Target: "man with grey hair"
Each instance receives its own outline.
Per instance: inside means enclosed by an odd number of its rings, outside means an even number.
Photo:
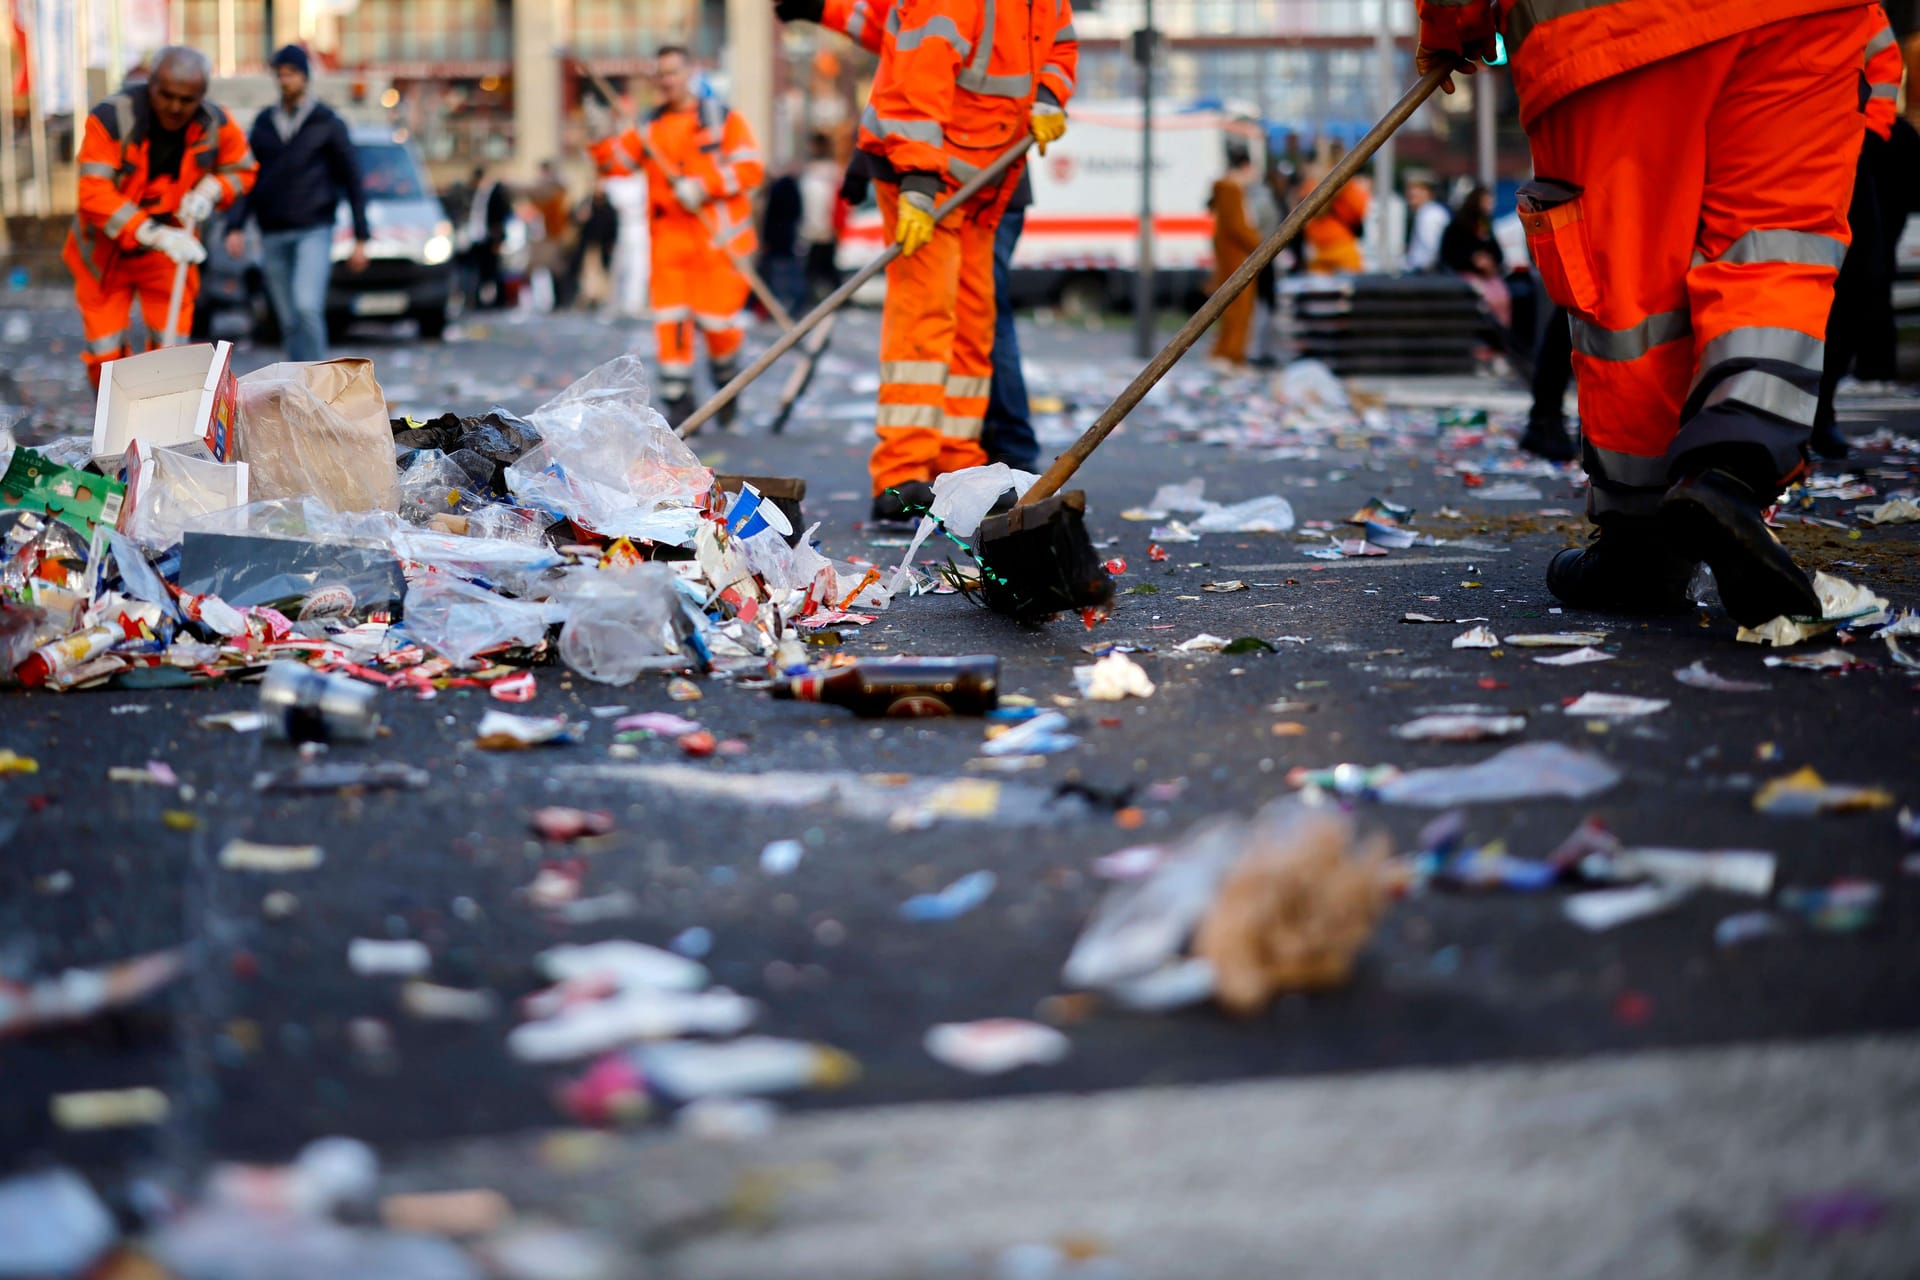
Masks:
[[[183,46],[169,46],[156,54],[145,86],[132,86],[95,106],[86,120],[77,162],[78,211],[62,256],[73,276],[85,334],[82,359],[96,388],[102,364],[130,353],[129,328],[134,300],[139,299],[149,347],[160,345],[177,268],[188,268],[176,332],[189,332],[198,282],[197,265],[206,255],[193,229],[252,187],[257,169],[244,135],[226,111],[206,99],[211,67],[203,54]]]

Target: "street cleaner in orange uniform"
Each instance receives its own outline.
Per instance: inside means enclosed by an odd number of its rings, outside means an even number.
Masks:
[[[72,274],[85,337],[82,359],[97,389],[102,364],[130,354],[129,327],[137,296],[147,332],[146,347],[156,346],[165,324],[177,265],[189,266],[177,327],[181,334],[189,331],[205,251],[193,230],[252,187],[258,169],[243,131],[222,108],[205,99],[211,70],[205,56],[189,48],[172,46],[156,55],[148,82],[115,95],[95,106],[85,121],[78,159],[78,210],[62,256]]]
[[[1547,587],[1568,605],[1601,611],[1682,612],[1697,562],[1712,567],[1725,608],[1742,626],[1822,612],[1810,580],[1768,530],[1762,514],[1805,468],[1835,279],[1850,239],[1847,213],[1863,125],[1861,0],[1421,0],[1420,69],[1492,53],[1502,33],[1538,178],[1520,191],[1521,219],[1548,294],[1570,314],[1594,537],[1587,547],[1559,552],[1547,569]]]
[[[783,19],[821,22],[879,51],[881,61],[860,127],[858,144],[870,167],[886,233],[903,251],[888,268],[882,327],[876,446],[870,458],[874,521],[914,518],[931,503],[934,476],[987,463],[980,439],[989,401],[996,314],[992,266],[995,231],[1020,178],[1019,165],[937,226],[932,217],[934,206],[1029,132],[1042,151],[1066,132],[1065,106],[1074,91],[1078,51],[1069,0],[777,0],[776,11]]]
[[[763,158],[747,121],[723,102],[696,94],[690,55],[680,46],[664,46],[655,54],[656,86],[662,103],[644,124],[593,144],[590,152],[604,175],[617,176],[646,171],[651,251],[651,305],[655,323],[662,408],[675,426],[692,413],[696,330],[704,339],[716,388],[734,377],[744,339],[743,314],[750,286],[732,263],[749,259],[758,247],[750,200],[766,174]],[[733,424],[737,401],[715,416],[720,426]],[[647,154],[648,143],[665,166]]]

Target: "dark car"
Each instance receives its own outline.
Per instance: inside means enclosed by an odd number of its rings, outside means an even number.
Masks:
[[[355,126],[349,130],[360,166],[371,235],[366,269],[353,273],[345,264],[353,246],[349,208],[342,200],[336,218],[326,310],[329,332],[338,335],[357,319],[414,318],[423,337],[438,338],[463,309],[464,297],[457,280],[454,228],[440,199],[427,184],[422,166],[404,137],[384,127]],[[279,341],[278,326],[266,299],[256,235],[250,233],[245,258],[236,260],[225,253],[224,233],[203,237],[208,252],[193,327],[196,340],[228,335],[237,327],[268,343]]]
[[[454,229],[443,203],[427,182],[421,164],[411,147],[390,129],[356,126],[351,132],[362,175],[371,238],[367,247],[369,263],[363,272],[351,272],[343,265],[352,248],[351,220],[343,202],[337,218],[327,305],[329,329],[339,331],[354,319],[413,317],[425,338],[438,338],[460,311],[463,300],[456,280]]]

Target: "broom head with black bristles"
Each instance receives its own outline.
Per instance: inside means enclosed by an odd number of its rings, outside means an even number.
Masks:
[[[1019,620],[1036,620],[1056,613],[1108,607],[1114,595],[1114,582],[1095,550],[1084,523],[1085,491],[1074,490],[1053,495],[1036,503],[986,517],[979,528],[977,551],[982,564],[981,591],[984,602],[995,611]]]

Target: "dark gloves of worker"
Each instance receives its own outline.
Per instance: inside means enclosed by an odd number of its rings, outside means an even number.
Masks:
[[[821,21],[824,11],[824,0],[775,0],[774,9],[777,17],[784,22],[804,21],[817,23]]]

